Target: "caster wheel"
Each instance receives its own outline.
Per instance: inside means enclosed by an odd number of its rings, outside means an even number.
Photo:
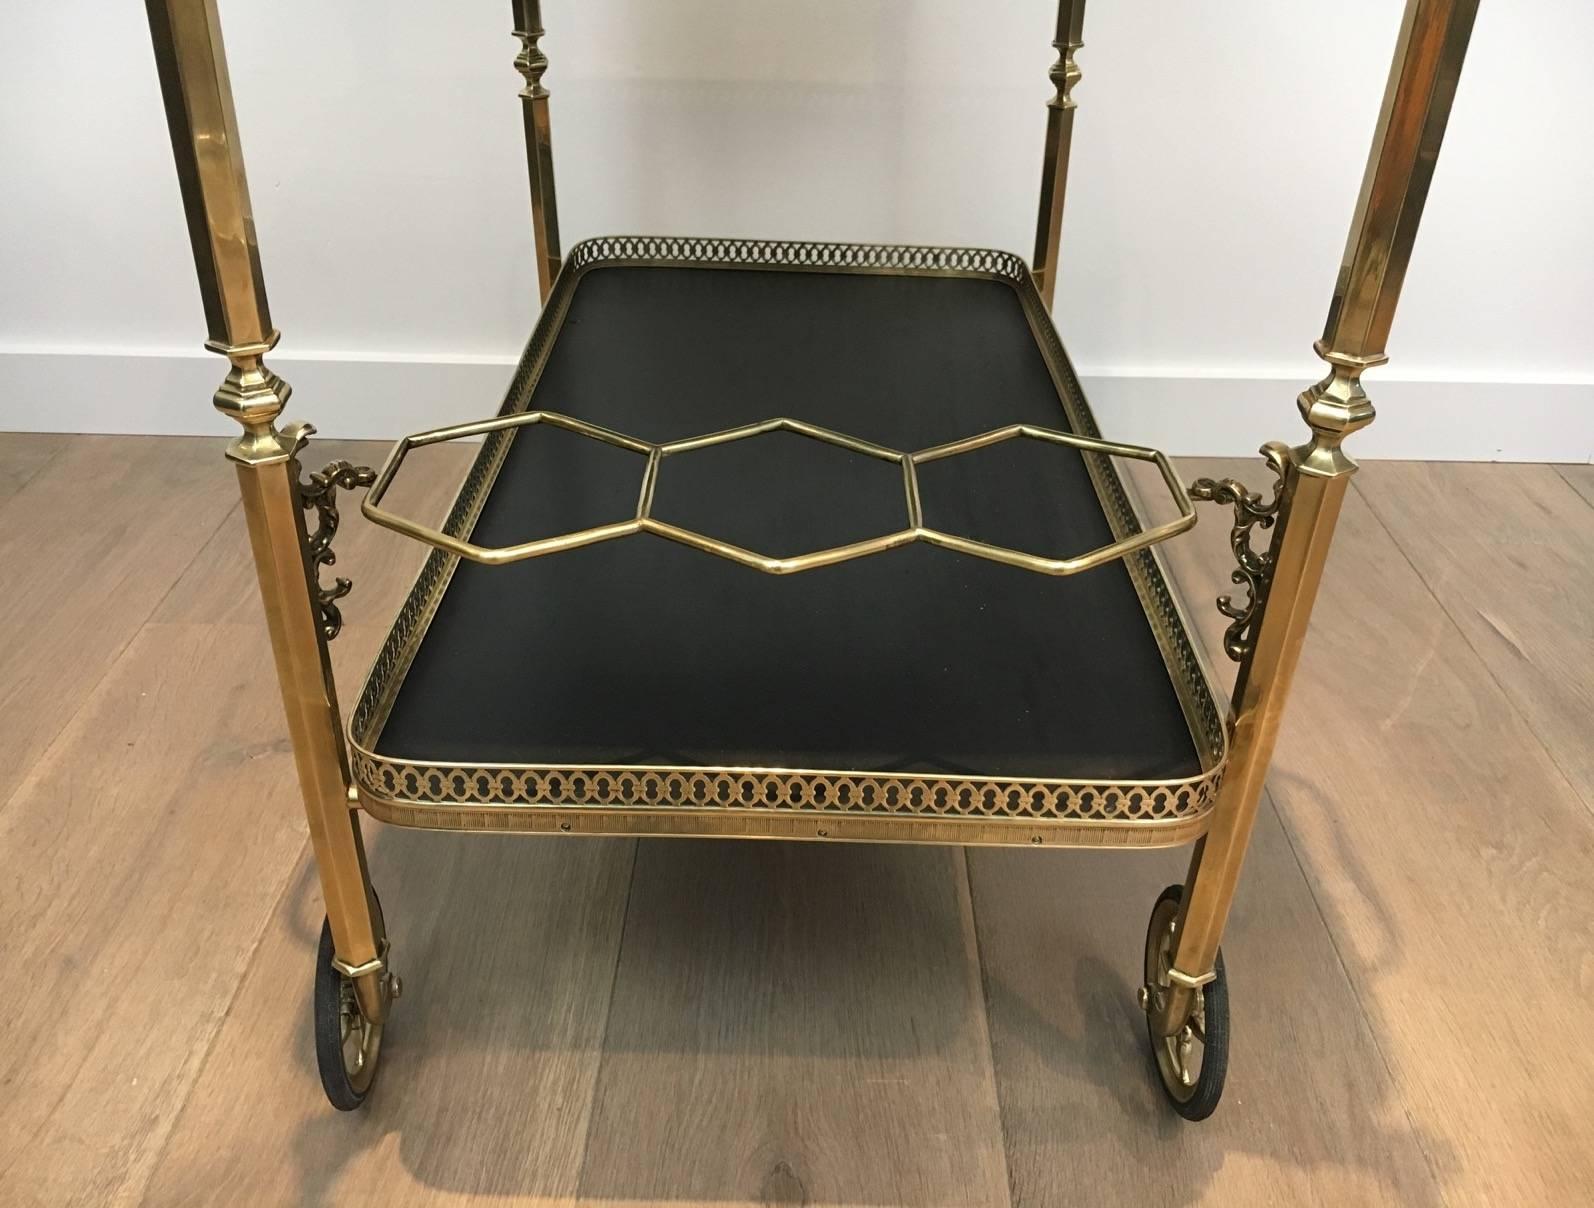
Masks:
[[[366,1019],[359,1006],[353,982],[333,966],[334,944],[329,922],[324,920],[320,938],[314,989],[314,1017],[317,1063],[322,1086],[330,1104],[340,1111],[353,1111],[364,1104],[375,1077],[384,1027]],[[383,995],[393,995],[391,974]]]
[[[1159,1036],[1151,1026],[1156,1003],[1169,987],[1168,971],[1172,965],[1176,921],[1184,887],[1175,884],[1162,891],[1152,911],[1145,944],[1143,1005],[1147,1007],[1148,1034],[1160,1081],[1176,1113],[1190,1121],[1204,1120],[1213,1113],[1222,1095],[1227,1070],[1229,1043],[1229,1012],[1224,964],[1220,950],[1214,963],[1215,979],[1196,991],[1196,1003],[1187,1025],[1172,1037]]]

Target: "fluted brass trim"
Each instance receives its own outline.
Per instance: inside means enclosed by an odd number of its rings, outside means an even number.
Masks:
[[[361,786],[361,807],[386,821],[429,829],[640,833],[964,843],[1019,843],[1073,846],[1167,846],[1191,841],[1202,833],[1221,780],[1221,769],[1188,780],[1129,783],[777,768],[704,767],[687,765],[524,765],[460,766],[393,760],[354,747],[354,772]]]
[[[1117,824],[1094,820],[1038,820],[1022,817],[949,817],[921,814],[817,814],[785,808],[710,811],[677,805],[661,808],[618,806],[586,809],[553,802],[527,807],[494,807],[477,804],[440,804],[369,797],[362,804],[372,816],[390,824],[437,831],[593,835],[666,836],[888,843],[943,844],[966,846],[1090,847],[1144,850],[1186,845],[1203,835],[1209,814],[1204,811],[1185,818]],[[1026,786],[1014,783],[1014,792]]]

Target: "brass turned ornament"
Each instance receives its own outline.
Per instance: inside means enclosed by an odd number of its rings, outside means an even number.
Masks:
[[[213,402],[241,428],[225,451],[236,472],[326,911],[313,995],[318,1068],[330,1102],[355,1109],[370,1093],[392,1004],[400,997],[382,913],[368,873],[358,814],[429,828],[577,834],[679,834],[843,840],[1145,847],[1194,842],[1187,879],[1163,892],[1150,915],[1139,998],[1160,1083],[1175,1111],[1190,1120],[1208,1116],[1221,1096],[1229,1059],[1228,991],[1219,947],[1341,505],[1354,469],[1343,442],[1375,417],[1361,375],[1381,363],[1477,8],[1475,0],[1407,0],[1388,85],[1318,352],[1328,372],[1297,399],[1307,431],[1302,443],[1263,446],[1271,491],[1202,478],[1186,491],[1161,452],[1103,440],[1048,312],[1057,287],[1084,0],[1059,2],[1033,262],[991,251],[697,238],[612,237],[560,249],[539,0],[511,0],[541,315],[497,418],[405,437],[379,472],[340,461],[306,475],[299,463],[313,428],[278,424],[290,389],[265,363],[279,336],[269,316],[215,0],[145,0],[212,349],[230,364]],[[1127,600],[1125,651],[1150,652],[1167,671],[1136,679],[1128,657],[1099,669],[1102,698],[1145,699],[1188,731],[1169,753],[1149,749],[1121,765],[1111,752],[1058,752],[1047,773],[969,764],[976,757],[914,750],[882,767],[878,751],[805,766],[695,759],[675,748],[613,759],[525,757],[484,730],[449,758],[402,747],[398,716],[417,716],[405,690],[424,646],[437,664],[470,644],[443,621],[460,582],[487,599],[545,567],[599,557],[660,558],[660,542],[613,540],[651,533],[703,568],[729,561],[757,571],[860,575],[879,562],[939,575],[949,559],[1000,576],[1004,596],[1040,579],[1070,575],[1068,595],[1034,596],[1039,613],[1089,598]],[[859,426],[764,408],[717,427],[682,417],[671,439],[639,438],[536,392],[570,312],[587,307],[593,274],[667,284],[704,271],[757,297],[809,297],[816,273],[856,304],[875,295],[989,307],[1017,356],[1032,357],[1053,392],[1041,419],[973,415],[962,429],[919,440],[915,411],[894,418],[901,439],[849,436],[891,416],[859,413]],[[880,534],[795,555],[772,554],[660,516],[653,497],[672,455],[773,434],[798,435],[900,473],[902,514]],[[928,520],[927,465],[959,464],[1013,440],[1044,443],[1063,479],[1091,493],[1099,507],[1079,529],[1109,536],[1070,552],[1025,549]],[[323,582],[339,521],[338,492],[363,489],[365,516],[433,548],[378,657],[345,730],[328,655],[350,580]],[[518,542],[482,539],[497,493],[527,486],[510,453],[532,427],[561,428],[637,457],[635,509],[611,522]],[[1223,596],[1226,653],[1240,664],[1227,710],[1187,624],[1158,547],[1195,523],[1194,499],[1230,507],[1239,598]],[[409,448],[470,435],[485,438],[450,513],[438,526],[396,516],[381,503]],[[1157,466],[1179,518],[1148,529],[1114,462],[1129,457]],[[1046,659],[1087,616],[1063,614],[1026,654]],[[480,657],[479,676],[526,652],[509,644]],[[483,702],[465,697],[449,721],[485,717]],[[965,408],[1019,406],[1018,398],[955,400]],[[956,602],[958,591],[925,589],[913,598]],[[945,631],[960,641],[978,621],[955,621]],[[842,608],[858,589],[826,595],[827,607]],[[922,359],[949,353],[925,334]],[[712,697],[707,680],[684,697]],[[897,600],[863,601],[885,614]]]

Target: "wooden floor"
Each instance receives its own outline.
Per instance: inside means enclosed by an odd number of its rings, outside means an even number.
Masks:
[[[372,827],[372,859],[407,988],[384,1050],[385,1072],[366,1112],[342,1117],[324,1105],[313,1069],[308,1000],[320,906],[231,476],[214,441],[0,435],[0,1120],[0,1204],[620,1204],[1075,1205],[1273,1204],[1538,1205],[1594,1204],[1594,467],[1370,464],[1354,482],[1226,944],[1235,1042],[1226,1102],[1205,1126],[1178,1123],[1152,1085],[1134,993],[1144,920],[1157,890],[1180,875],[1184,856],[660,841],[459,838]],[[357,581],[335,655],[347,703],[418,560],[412,548],[352,515],[338,540],[338,569]],[[1203,603],[1227,585],[1226,520],[1210,511],[1194,537],[1170,547],[1187,596]],[[411,505],[437,508],[461,462],[438,449]],[[376,449],[319,444],[318,454],[375,458]],[[1220,618],[1203,606],[1204,638],[1216,652]],[[1233,465],[1260,486],[1261,463]]]

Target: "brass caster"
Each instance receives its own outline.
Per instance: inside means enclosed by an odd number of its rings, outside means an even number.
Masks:
[[[341,973],[333,964],[334,946],[329,922],[324,921],[320,941],[314,991],[314,1022],[318,1071],[328,1101],[340,1111],[352,1111],[363,1105],[374,1081],[380,1054],[384,1025],[367,1019],[360,1006],[354,980]],[[402,991],[402,981],[390,971],[381,974],[382,995],[387,1003],[398,999]]]
[[[1173,961],[1177,919],[1183,887],[1176,885],[1164,890],[1154,907],[1148,927],[1145,950],[1145,983],[1137,994],[1142,1009],[1147,1015],[1148,1036],[1160,1081],[1175,1111],[1187,1120],[1200,1121],[1211,1115],[1221,1098],[1228,1066],[1229,1018],[1226,982],[1221,951],[1214,964],[1214,978],[1194,991],[1195,1002],[1186,1024],[1171,1036],[1160,1035],[1153,1026],[1155,1014],[1171,984],[1169,974]]]

